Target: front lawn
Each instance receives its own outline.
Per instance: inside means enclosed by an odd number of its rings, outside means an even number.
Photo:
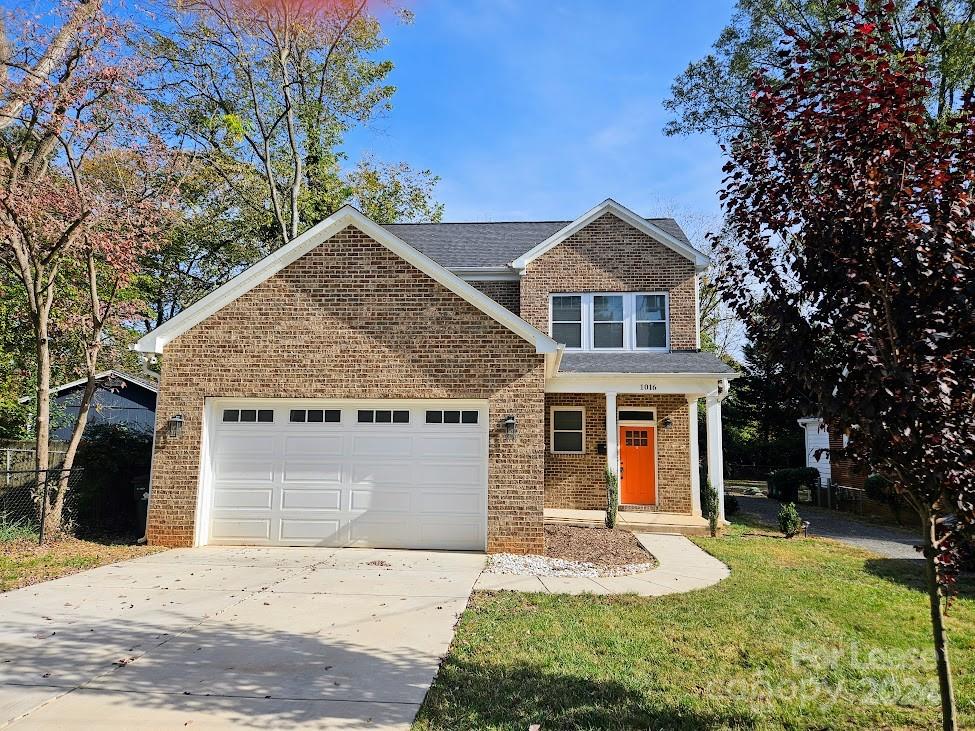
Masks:
[[[540,723],[541,729],[810,728],[916,729],[941,727],[926,596],[921,590],[921,567],[914,562],[883,559],[825,539],[783,539],[737,524],[726,538],[694,540],[731,567],[731,577],[715,587],[692,593],[658,598],[573,596],[502,592],[476,594],[462,617],[453,644],[416,720],[415,729],[525,729]],[[962,727],[975,727],[975,589],[969,581],[952,607],[948,618]]]
[[[43,547],[36,544],[36,535],[27,530],[19,532],[11,530],[0,535],[0,592],[11,590],[80,571],[162,550],[158,548],[106,541],[102,542],[69,538],[48,542]]]

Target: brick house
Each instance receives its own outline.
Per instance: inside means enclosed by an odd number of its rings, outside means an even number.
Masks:
[[[141,339],[136,350],[162,357],[147,533],[153,544],[341,545],[541,552],[546,511],[604,509],[606,468],[619,475],[624,507],[678,516],[702,524],[696,411],[699,399],[707,400],[707,469],[718,490],[722,491],[721,403],[735,372],[699,347],[698,278],[708,262],[671,219],[645,219],[609,199],[574,221],[551,222],[378,225],[348,205]]]

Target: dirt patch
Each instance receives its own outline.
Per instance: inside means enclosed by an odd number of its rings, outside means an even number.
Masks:
[[[590,563],[599,566],[619,566],[631,564],[651,563],[656,560],[639,544],[632,532],[618,529],[581,527],[554,525],[545,525],[545,556],[569,561]]]
[[[0,591],[6,591],[27,586],[92,568],[165,550],[164,548],[122,543],[88,541],[75,538],[66,538],[44,543],[43,547],[29,540],[0,541]]]

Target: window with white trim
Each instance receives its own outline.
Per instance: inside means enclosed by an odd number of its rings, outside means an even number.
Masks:
[[[641,292],[637,293],[608,293],[552,294],[550,300],[550,333],[552,338],[565,345],[567,350],[598,351],[666,351],[669,347],[669,298],[667,293]]]
[[[583,454],[585,450],[585,412],[583,407],[551,407],[551,425],[550,448],[552,453],[559,454]]]

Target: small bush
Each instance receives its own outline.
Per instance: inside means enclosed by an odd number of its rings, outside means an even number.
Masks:
[[[605,477],[607,492],[606,524],[608,528],[614,528],[616,524],[619,502],[618,476],[607,467],[605,470]]]
[[[724,499],[724,511],[726,516],[732,516],[738,514],[740,507],[739,502],[736,496],[728,494],[725,494]]]
[[[712,484],[710,480],[706,480],[704,489],[702,492],[702,512],[709,522],[710,535],[715,538],[717,534],[719,515],[717,490]]]
[[[768,487],[768,496],[783,502],[798,503],[800,490],[803,486],[813,491],[819,486],[820,474],[815,468],[803,467],[801,468],[788,468],[776,470],[770,474],[767,481]]]
[[[0,514],[0,543],[11,542],[21,540],[38,541],[38,530],[35,522],[24,519],[13,519],[9,518],[5,515]]]
[[[778,517],[779,528],[786,538],[791,538],[798,534],[802,528],[802,520],[794,503],[786,503],[781,506]]]

